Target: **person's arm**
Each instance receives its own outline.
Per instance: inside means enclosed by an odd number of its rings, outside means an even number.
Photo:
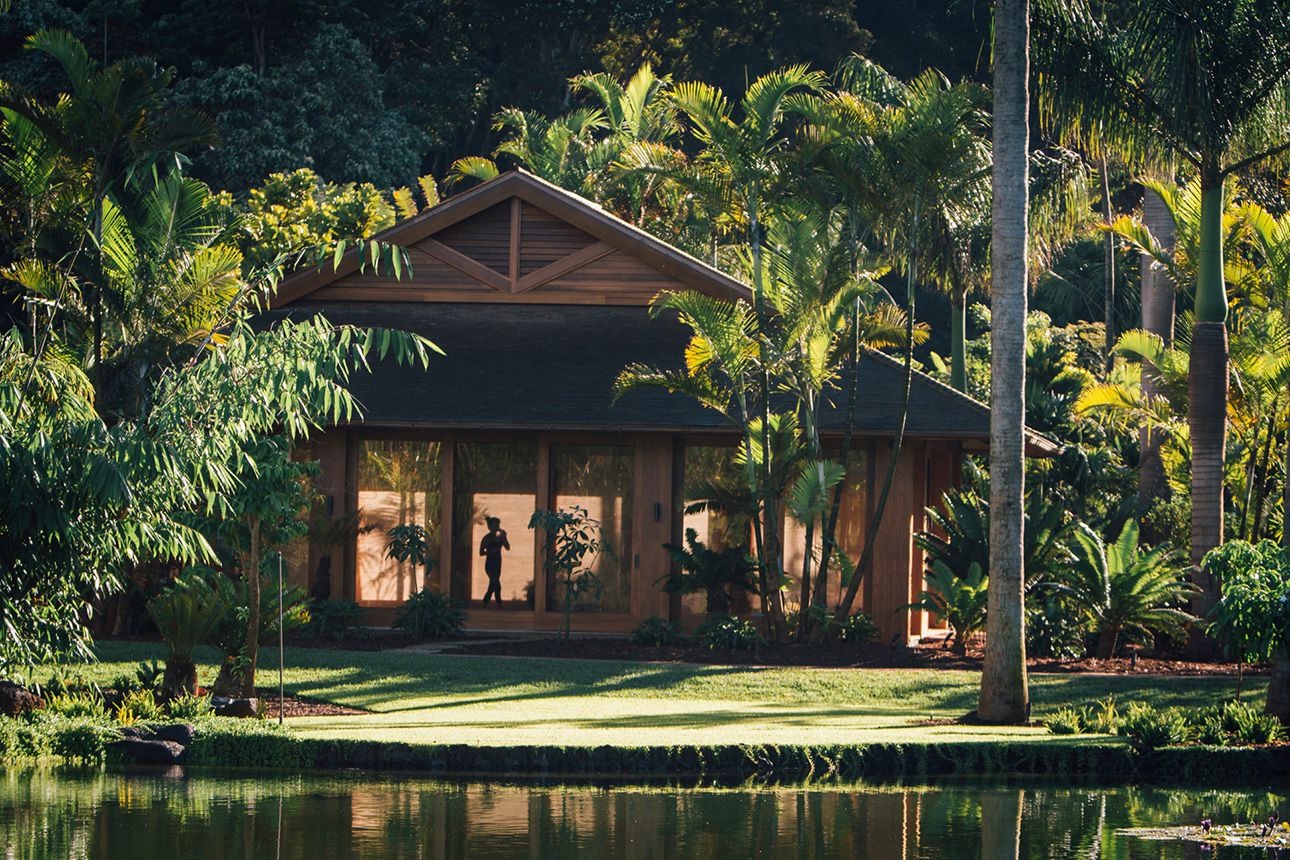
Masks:
[[[488,536],[489,535],[485,535],[481,540],[479,548],[479,556],[485,556],[487,553],[486,548],[486,544]]]
[[[503,530],[500,531],[501,546],[509,551],[511,548],[507,537],[507,533]]]

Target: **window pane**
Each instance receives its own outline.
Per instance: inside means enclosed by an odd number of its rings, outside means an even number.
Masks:
[[[714,446],[686,445],[685,450],[683,496],[686,508],[699,501],[709,505],[704,510],[685,513],[683,519],[682,537],[688,529],[694,529],[700,541],[716,552],[730,546],[748,549],[750,542],[750,524],[733,517],[722,508],[732,505],[737,494],[746,493],[745,481],[734,461],[736,450],[734,446]],[[683,620],[692,624],[706,614],[707,597],[703,592],[682,596]],[[734,593],[735,603],[732,607],[736,612],[748,610],[748,596],[742,591]]]
[[[422,587],[425,569],[408,563],[400,563],[386,557],[390,529],[400,525],[421,524],[428,532],[427,558],[432,566],[438,561],[441,469],[441,445],[436,442],[391,440],[360,440],[357,470],[358,504],[361,524],[366,529],[357,538],[357,575],[356,600],[364,604],[400,604]]]
[[[458,599],[480,601],[490,594],[489,557],[479,555],[485,539],[490,533],[488,518],[497,518],[500,529],[506,533],[509,550],[498,544],[495,536],[489,543],[500,594],[500,602],[519,608],[532,608],[536,550],[533,533],[526,527],[536,507],[537,463],[537,443],[458,443],[455,448],[454,473],[454,537],[451,594]]]
[[[552,445],[550,454],[551,460],[553,507],[569,509],[576,505],[587,510],[590,516],[601,522],[601,536],[608,546],[591,568],[600,579],[601,594],[584,593],[575,605],[576,611],[631,612],[631,572],[633,559],[632,532],[632,512],[634,489],[634,448],[627,446]],[[553,581],[548,581],[547,603],[549,611],[563,611],[564,590]]]

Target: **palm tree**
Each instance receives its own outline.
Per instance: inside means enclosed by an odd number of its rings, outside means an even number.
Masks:
[[[838,69],[838,90],[823,97],[798,97],[797,104],[810,123],[808,141],[837,196],[842,199],[852,225],[859,224],[873,234],[893,269],[899,271],[905,281],[904,394],[893,446],[854,576],[836,609],[835,620],[840,623],[849,615],[872,555],[904,439],[905,419],[912,383],[916,288],[922,279],[942,285],[962,297],[969,275],[966,260],[971,260],[971,225],[978,223],[989,196],[990,154],[985,135],[985,90],[973,84],[952,85],[940,73],[930,70],[905,84],[863,57],[851,57]],[[965,336],[961,325],[955,336]]]
[[[1286,5],[1265,0],[1140,0],[1107,24],[1097,19],[1086,0],[1045,4],[1036,24],[1040,28],[1041,114],[1079,143],[1105,142],[1134,165],[1184,162],[1198,175],[1201,195],[1199,263],[1195,284],[1195,315],[1189,371],[1192,468],[1191,556],[1201,588],[1192,605],[1198,615],[1206,613],[1217,597],[1217,583],[1200,569],[1200,559],[1223,539],[1223,475],[1227,426],[1228,304],[1224,280],[1222,218],[1226,178],[1290,151],[1290,57],[1285,48]]]
[[[702,149],[690,160],[682,162],[656,148],[633,146],[626,160],[635,172],[664,176],[694,196],[706,210],[710,224],[722,223],[726,232],[746,249],[751,275],[758,352],[763,353],[758,363],[753,404],[760,422],[760,457],[751,452],[752,438],[747,436],[745,458],[769,468],[771,420],[770,400],[769,311],[765,295],[765,231],[794,177],[785,168],[789,141],[782,131],[794,93],[817,90],[824,82],[823,76],[800,65],[767,73],[751,83],[736,109],[720,90],[705,83],[689,82],[676,85],[671,96]],[[782,580],[782,551],[778,535],[778,503],[765,473],[757,488],[763,502],[760,529],[755,531],[762,570],[761,588],[773,634],[781,639],[785,631],[780,584]]]
[[[1021,722],[1028,719],[1030,707],[1025,657],[1023,540],[1024,516],[1024,404],[1027,292],[1028,288],[1029,130],[1029,0],[998,0],[995,7],[992,208],[992,270],[990,494],[990,582],[987,615],[987,635],[978,708],[979,718],[992,722]]]
[[[71,93],[54,103],[44,102],[11,83],[0,84],[0,106],[24,118],[66,156],[87,164],[87,174],[83,177],[89,242],[81,242],[71,259],[102,269],[101,255],[105,201],[111,195],[124,193],[125,185],[155,169],[164,169],[185,151],[217,141],[212,121],[202,114],[169,104],[170,72],[158,69],[153,61],[131,58],[101,69],[90,57],[83,44],[68,32],[55,30],[38,32],[27,39],[26,48],[52,57],[65,72]],[[91,333],[91,347],[86,361],[97,392],[104,385],[103,358],[105,288],[96,276],[82,284]]]
[[[510,107],[494,116],[493,128],[507,135],[490,157],[472,156],[459,159],[450,167],[448,180],[451,185],[465,180],[484,181],[499,176],[501,163],[514,163],[564,188],[601,203],[631,223],[643,227],[652,217],[673,217],[683,202],[671,183],[662,175],[621,168],[628,151],[635,146],[654,153],[654,158],[683,157],[670,146],[680,132],[676,106],[671,98],[671,78],[656,75],[648,61],[624,84],[605,73],[583,73],[568,80],[571,93],[589,95],[595,104],[577,108],[552,119]]]
[[[1285,325],[1290,326],[1290,216],[1276,217],[1256,206],[1248,205],[1242,210],[1255,243],[1264,260],[1257,275],[1257,294],[1262,300],[1263,306],[1280,311]],[[1290,546],[1290,524],[1286,521],[1290,509],[1290,416],[1287,416],[1287,430],[1283,457],[1282,546]]]
[[[875,281],[886,269],[875,259],[857,260],[843,224],[802,204],[802,212],[785,211],[772,226],[768,235],[766,296],[775,318],[772,332],[778,384],[794,396],[805,445],[805,461],[787,497],[788,512],[805,526],[805,552],[800,579],[801,593],[798,638],[809,636],[815,617],[825,613],[828,569],[836,547],[837,516],[832,501],[840,501],[840,486],[846,470],[851,440],[846,436],[837,456],[826,456],[822,436],[822,416],[832,388],[846,376],[854,380],[860,351],[899,346],[905,342],[908,319],[894,305],[880,303],[885,296]],[[817,527],[821,530],[818,576],[812,592],[812,570]],[[913,341],[922,342],[929,336],[925,326],[913,326]]]
[[[466,180],[486,181],[500,175],[499,161],[506,159],[565,189],[591,197],[594,170],[590,157],[597,144],[596,133],[605,129],[607,124],[603,111],[592,108],[580,108],[554,118],[548,118],[536,112],[505,107],[493,119],[493,129],[508,134],[493,152],[493,157],[469,156],[459,159],[450,166],[447,179],[450,185]]]
[[[1139,546],[1139,526],[1133,519],[1126,522],[1117,540],[1108,546],[1095,531],[1082,523],[1077,526],[1073,548],[1074,558],[1061,580],[1061,588],[1071,594],[1088,615],[1098,639],[1095,656],[1105,659],[1113,656],[1123,635],[1147,637],[1162,632],[1176,639],[1184,636],[1184,625],[1196,619],[1178,607],[1194,589],[1183,573],[1181,555],[1164,543],[1145,551]]]

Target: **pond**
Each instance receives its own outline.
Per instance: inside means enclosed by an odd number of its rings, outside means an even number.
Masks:
[[[184,773],[177,769],[168,773],[141,771],[0,770],[0,857],[24,860],[55,858],[192,858],[472,858],[641,858],[879,858],[895,860],[973,858],[1125,858],[1269,858],[1262,850],[1202,852],[1197,846],[1146,842],[1116,833],[1122,827],[1193,823],[1207,815],[1219,823],[1290,812],[1290,795],[1258,791],[1181,790],[1149,787],[1084,787],[1046,783],[703,788],[455,782],[385,776]]]

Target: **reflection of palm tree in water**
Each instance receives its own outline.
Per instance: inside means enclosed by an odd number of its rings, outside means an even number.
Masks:
[[[495,596],[498,604],[502,602],[500,579],[502,567],[502,550],[511,550],[506,533],[502,528],[498,517],[489,517],[485,520],[489,531],[480,541],[479,555],[485,557],[485,571],[489,583],[482,603],[487,604],[490,598]]]

